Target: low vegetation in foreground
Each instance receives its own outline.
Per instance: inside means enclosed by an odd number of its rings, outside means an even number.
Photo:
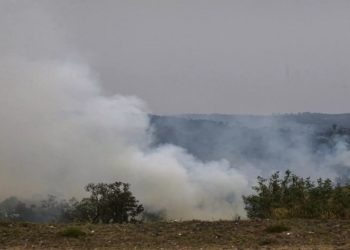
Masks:
[[[350,220],[307,220],[295,219],[293,220],[255,220],[233,221],[220,221],[210,222],[198,221],[168,222],[113,224],[52,224],[8,223],[0,224],[0,249],[24,249],[28,248],[35,249],[345,249],[350,249]]]

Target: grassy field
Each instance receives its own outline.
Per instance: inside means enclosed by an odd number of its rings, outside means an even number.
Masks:
[[[286,220],[280,221],[263,220],[259,221],[227,221],[205,222],[200,221],[144,223],[138,224],[104,225],[78,224],[41,224],[0,222],[0,249],[350,249],[350,221],[328,220]]]

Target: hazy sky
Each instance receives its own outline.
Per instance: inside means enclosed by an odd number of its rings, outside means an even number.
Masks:
[[[139,96],[147,102],[155,113],[245,113],[266,114],[282,112],[301,112],[305,111],[339,113],[350,111],[350,0],[323,0],[244,0],[240,1],[202,0],[145,0],[133,1],[79,0],[34,1],[0,0],[0,52],[4,57],[24,56],[32,60],[78,60],[89,66],[99,79],[108,96],[116,93]]]

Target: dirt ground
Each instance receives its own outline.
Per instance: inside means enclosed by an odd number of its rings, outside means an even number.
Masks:
[[[169,222],[112,225],[70,224],[41,224],[0,222],[0,249],[345,249],[350,249],[350,221],[341,220],[288,220],[280,221],[263,220],[259,221],[225,221],[205,222],[201,221]],[[277,232],[268,232],[267,228],[276,225],[282,225],[289,231]],[[63,233],[72,227],[82,235],[78,236]]]

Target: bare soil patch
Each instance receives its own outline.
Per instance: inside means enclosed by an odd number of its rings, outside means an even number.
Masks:
[[[207,222],[201,221],[167,222],[109,225],[75,224],[42,224],[20,223],[8,223],[0,222],[0,249],[130,249],[345,249],[350,249],[350,220],[284,220],[280,221],[266,220],[258,221],[221,221]],[[283,225],[286,230],[275,230],[277,232],[266,230],[276,225]],[[69,236],[74,233],[74,238]]]

